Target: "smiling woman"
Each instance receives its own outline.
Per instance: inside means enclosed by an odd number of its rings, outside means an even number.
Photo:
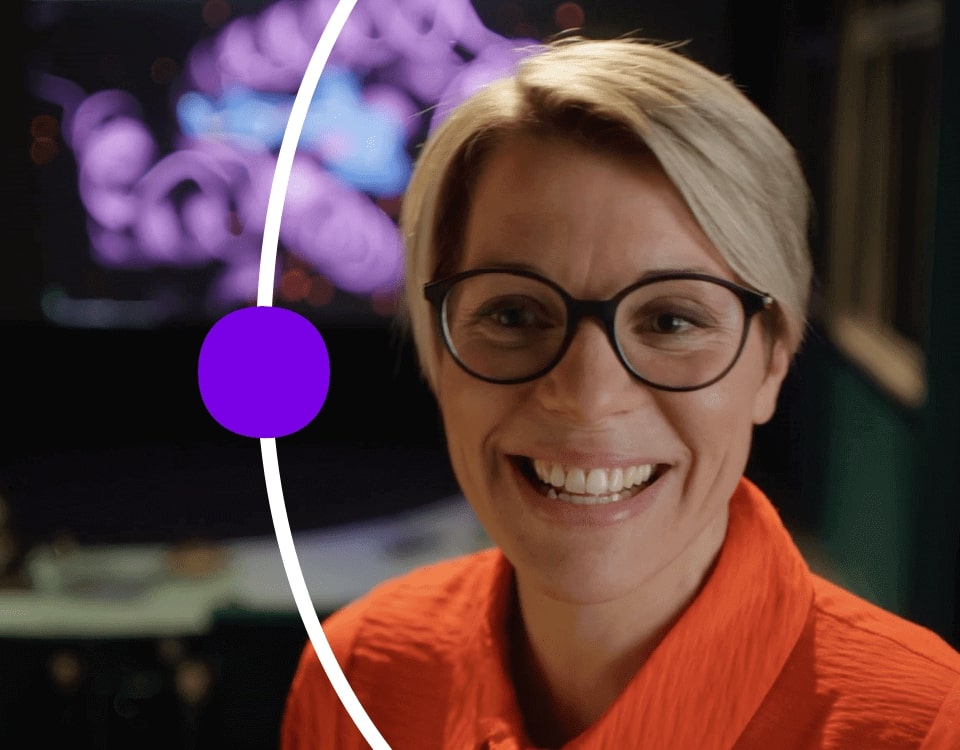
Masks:
[[[638,612],[663,583],[679,601],[691,598],[704,570],[723,541],[726,524],[726,505],[747,463],[752,426],[770,417],[789,356],[779,341],[768,372],[761,328],[746,332],[749,322],[735,294],[713,299],[727,288],[683,277],[639,287],[654,295],[649,305],[694,319],[685,309],[707,310],[711,304],[728,323],[701,324],[708,334],[690,334],[686,329],[654,337],[627,324],[614,329],[614,346],[593,319],[581,324],[562,357],[536,379],[510,387],[480,381],[450,357],[440,357],[434,382],[455,474],[489,534],[515,566],[521,609],[542,595],[581,605],[618,602]],[[579,298],[616,298],[624,281],[694,270],[723,282],[738,281],[691,215],[677,190],[650,155],[623,162],[558,138],[515,135],[504,141],[490,156],[475,186],[460,266],[467,270],[502,266],[510,258],[519,259]],[[586,478],[631,471],[646,478],[617,502],[587,503],[588,497],[608,494],[587,492]],[[713,381],[736,359],[745,332],[747,341],[736,365],[712,387],[677,393],[640,384],[636,374],[619,361],[618,353],[640,351],[627,360],[656,380],[699,385]],[[566,497],[550,498],[539,481],[531,481],[534,460],[562,466]],[[680,586],[672,575],[657,575],[670,563],[691,576]],[[513,226],[522,226],[524,251],[516,251]],[[450,330],[451,310],[446,305],[444,329]],[[602,665],[584,653],[585,667]]]
[[[417,166],[403,208],[407,311],[425,377],[438,400],[455,477],[497,548],[393,580],[330,618],[323,626],[354,691],[393,748],[836,748],[947,748],[960,744],[960,656],[933,634],[891,615],[811,574],[769,500],[744,477],[754,427],[770,419],[803,328],[811,270],[806,245],[808,202],[805,182],[789,144],[734,86],[670,49],[639,42],[566,40],[527,60],[513,78],[489,86],[455,111],[430,139]],[[291,691],[283,731],[285,750],[363,747],[308,645]]]

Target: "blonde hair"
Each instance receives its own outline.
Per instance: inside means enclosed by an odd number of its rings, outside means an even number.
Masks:
[[[783,135],[732,83],[682,55],[672,47],[630,39],[590,40],[571,38],[558,41],[522,62],[514,76],[488,85],[462,104],[433,132],[422,151],[403,200],[400,224],[406,251],[404,310],[427,382],[433,386],[441,346],[432,311],[421,290],[425,283],[457,270],[472,187],[490,152],[510,134],[528,133],[560,136],[604,152],[613,150],[622,156],[651,151],[685,200],[706,235],[742,281],[776,299],[773,331],[795,353],[803,337],[812,269],[808,247],[809,191],[794,151]]]

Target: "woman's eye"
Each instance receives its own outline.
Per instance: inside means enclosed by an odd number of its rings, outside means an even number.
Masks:
[[[486,321],[505,328],[525,328],[538,327],[544,324],[546,315],[542,307],[529,300],[499,300],[483,305],[476,315],[476,319]]]
[[[665,313],[654,316],[651,321],[651,329],[656,333],[666,334],[683,332],[695,326],[695,323],[681,315],[668,313]]]
[[[515,327],[528,326],[534,324],[534,317],[529,310],[513,307],[515,308],[505,308],[494,311],[490,316],[497,324],[507,327]]]

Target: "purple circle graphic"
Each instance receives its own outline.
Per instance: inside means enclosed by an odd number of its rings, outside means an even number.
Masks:
[[[246,437],[275,438],[291,434],[303,428],[315,418],[324,404],[329,390],[330,366],[326,345],[316,327],[301,315],[283,308],[259,306],[239,309],[220,319],[206,335],[200,351],[198,371],[199,388],[204,405],[213,418],[226,429]]]

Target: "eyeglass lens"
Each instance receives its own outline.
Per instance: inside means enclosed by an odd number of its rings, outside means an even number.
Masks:
[[[615,317],[615,338],[622,357],[635,374],[654,384],[669,388],[688,388],[707,383],[723,373],[738,356],[747,319],[741,301],[731,289],[703,279],[674,279],[656,281],[637,287],[620,300]],[[452,352],[469,371],[492,380],[520,380],[534,375],[548,367],[560,353],[567,335],[568,311],[564,298],[552,287],[535,279],[497,271],[464,278],[450,288],[443,308],[445,333]]]

